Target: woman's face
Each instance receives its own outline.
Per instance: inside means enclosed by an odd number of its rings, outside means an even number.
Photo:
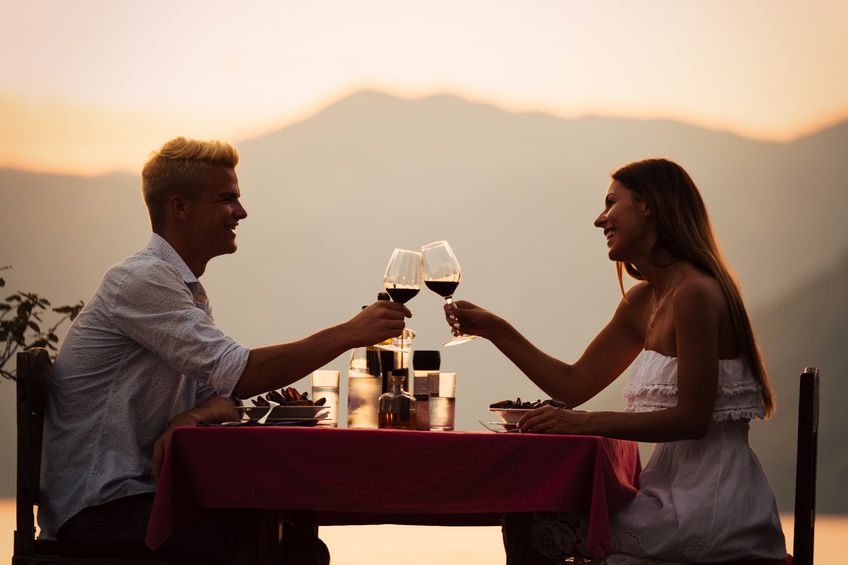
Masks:
[[[641,255],[648,256],[656,238],[650,219],[650,212],[644,203],[639,201],[634,197],[634,193],[619,181],[613,180],[610,184],[605,196],[604,209],[594,222],[594,226],[602,228],[607,241],[608,255],[611,260],[634,263],[638,263]]]

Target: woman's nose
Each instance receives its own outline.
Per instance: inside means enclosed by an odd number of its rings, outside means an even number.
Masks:
[[[594,221],[594,226],[599,228],[602,227],[606,220],[606,217],[604,213],[601,213]]]

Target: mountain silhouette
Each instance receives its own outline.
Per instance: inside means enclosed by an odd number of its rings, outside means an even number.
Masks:
[[[264,136],[237,143],[242,158],[237,170],[248,218],[238,227],[239,252],[212,260],[203,278],[220,327],[249,347],[288,341],[351,317],[382,289],[382,275],[393,247],[416,249],[429,241],[448,239],[457,253],[464,273],[456,298],[471,300],[504,316],[543,350],[567,361],[574,360],[612,313],[621,295],[602,235],[594,226],[612,170],[633,160],[662,155],[680,163],[691,173],[703,195],[721,246],[738,275],[778,392],[789,399],[803,363],[822,365],[824,378],[840,364],[838,348],[821,352],[807,348],[812,359],[780,357],[791,336],[810,320],[788,317],[787,300],[804,313],[830,307],[809,287],[833,277],[834,265],[842,265],[848,249],[848,228],[842,217],[848,203],[844,149],[848,140],[848,121],[790,143],[764,142],[674,121],[592,117],[565,119],[542,113],[518,113],[448,95],[406,99],[365,90],[342,99],[307,118]],[[33,290],[61,305],[89,297],[107,268],[146,244],[150,230],[136,175],[118,173],[94,178],[55,175],[0,169],[0,236],[5,244],[0,262],[15,267],[4,273],[8,290]],[[478,430],[492,401],[510,398],[539,399],[545,396],[484,339],[442,352],[443,368],[457,372],[457,428]],[[439,297],[425,290],[410,302],[416,349],[438,348],[449,335]],[[776,433],[782,417],[798,410],[784,399],[773,422],[755,425],[754,446],[762,451],[769,476],[780,477],[780,493],[794,469],[794,447],[770,445],[763,434]],[[586,406],[620,410],[624,376]],[[13,385],[6,383],[7,421],[0,438],[11,450],[14,434]],[[14,467],[0,461],[0,486],[13,493]],[[836,445],[820,452],[823,470],[840,454]],[[833,339],[845,341],[845,328],[834,323],[823,330]],[[822,478],[820,493],[837,492],[841,487]],[[845,417],[821,413],[828,429]],[[342,355],[327,367],[346,369],[348,358]],[[791,508],[792,499],[780,496],[781,509]],[[308,377],[294,386],[308,389]],[[844,500],[835,511],[848,511]]]

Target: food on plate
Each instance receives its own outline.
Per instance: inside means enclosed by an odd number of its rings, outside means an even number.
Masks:
[[[322,398],[314,402],[308,398],[308,392],[299,393],[294,387],[289,387],[284,389],[270,391],[263,396],[257,396],[252,399],[255,406],[270,406],[269,401],[273,401],[282,406],[321,406],[325,404],[327,398]]]
[[[514,400],[504,400],[492,403],[488,407],[495,409],[521,409],[526,410],[538,408],[545,405],[549,405],[560,408],[570,409],[569,405],[557,399],[549,399],[542,401],[540,398],[533,402],[527,401],[522,402],[519,396]]]

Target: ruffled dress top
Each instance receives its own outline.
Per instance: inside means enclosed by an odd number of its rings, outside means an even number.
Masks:
[[[773,491],[748,441],[749,420],[764,417],[760,388],[743,358],[719,361],[718,391],[711,423],[703,439],[657,443],[640,477],[640,489],[633,501],[613,518],[611,548],[606,562],[612,565],[666,563],[710,563],[745,558],[782,560],[786,557],[785,544]],[[655,411],[678,405],[677,358],[644,349],[633,363],[629,383],[623,392],[628,413]]]

